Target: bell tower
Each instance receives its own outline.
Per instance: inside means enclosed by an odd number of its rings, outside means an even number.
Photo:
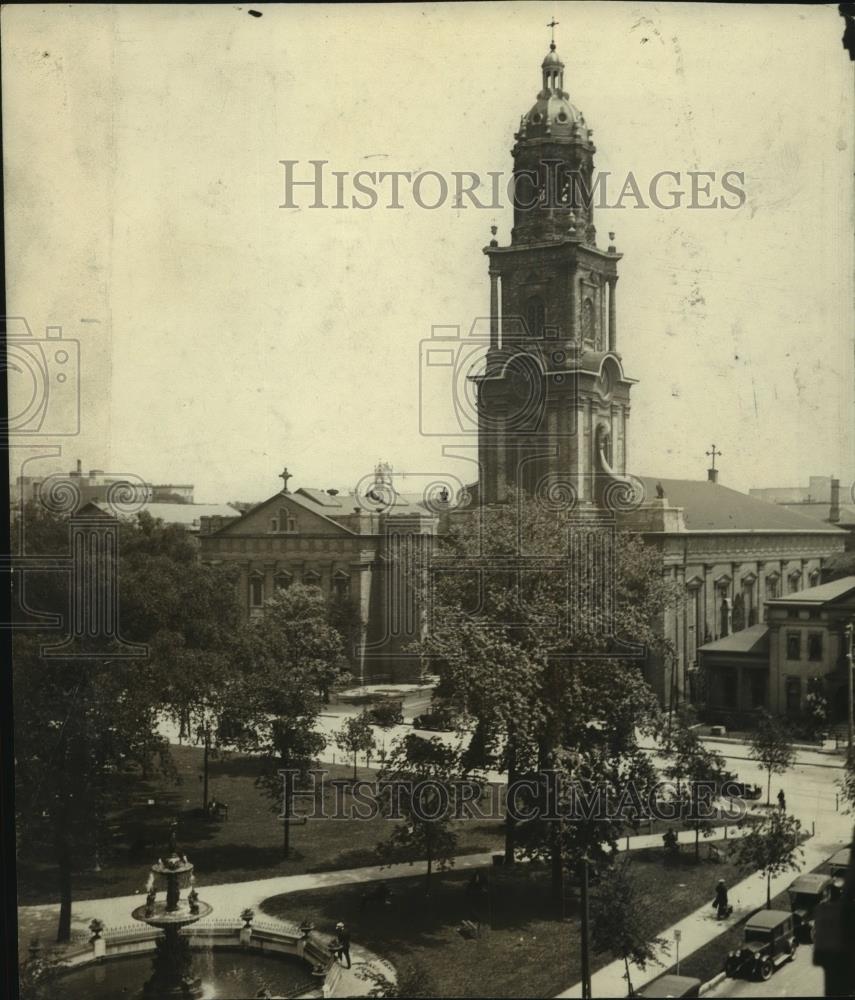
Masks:
[[[484,251],[489,261],[490,295],[490,340],[483,374],[478,376],[479,456],[482,472],[481,495],[484,503],[502,502],[512,484],[540,497],[572,494],[580,502],[602,503],[602,493],[611,483],[624,481],[631,380],[624,375],[618,344],[616,298],[619,259],[611,233],[608,249],[598,248],[592,200],[595,149],[592,131],[564,88],[565,67],[553,41],[541,67],[541,88],[531,109],[522,116],[513,149],[514,224],[509,245],[501,247],[494,237]]]

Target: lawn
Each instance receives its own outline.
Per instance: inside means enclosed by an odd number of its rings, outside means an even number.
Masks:
[[[292,828],[290,858],[282,857],[282,824],[271,807],[271,801],[254,782],[265,766],[259,758],[231,753],[211,762],[209,796],[229,804],[228,820],[214,822],[201,815],[202,788],[201,751],[194,747],[172,747],[177,773],[172,779],[159,776],[148,781],[131,774],[122,783],[117,807],[109,819],[110,837],[100,851],[101,871],[94,871],[91,861],[74,875],[73,894],[77,900],[137,893],[145,882],[150,865],[165,851],[172,819],[178,820],[178,843],[194,863],[200,885],[214,884],[377,864],[376,844],[389,836],[392,824],[379,816],[372,819],[316,819]],[[22,856],[18,862],[18,905],[58,902],[57,871],[51,859]],[[499,850],[504,845],[500,821],[473,819],[458,821],[458,854]],[[330,779],[352,777],[352,767],[325,764]],[[327,812],[335,813],[335,789],[325,791]],[[377,772],[360,767],[359,777],[373,777]],[[346,808],[351,795],[345,791],[343,800]]]
[[[742,945],[744,926],[750,914],[719,936],[680,962],[680,975],[694,977],[706,982],[723,971],[726,957],[729,951],[738,949]],[[790,910],[790,904],[787,892],[786,890],[771,898],[771,909]],[[826,862],[818,866],[813,871],[826,871]],[[668,972],[676,972],[676,967],[671,967]],[[792,878],[796,879],[797,873],[793,872]]]
[[[529,997],[552,996],[579,980],[579,904],[569,886],[562,906],[551,901],[548,871],[539,864],[520,864],[509,870],[500,867],[487,869],[487,895],[479,905],[483,929],[480,938],[466,939],[457,931],[461,921],[473,912],[466,886],[473,872],[448,872],[435,876],[431,893],[426,898],[424,877],[391,880],[392,902],[362,904],[360,885],[293,893],[268,899],[262,908],[267,914],[299,920],[309,916],[320,930],[331,932],[338,919],[350,924],[354,940],[389,959],[398,969],[400,992],[407,996]],[[719,876],[732,884],[740,875],[731,864],[695,863],[691,854],[682,855],[679,863],[666,866],[662,850],[634,853],[630,870],[646,906],[648,933],[654,936],[710,899]],[[593,968],[599,968],[613,959],[610,954],[593,955]]]

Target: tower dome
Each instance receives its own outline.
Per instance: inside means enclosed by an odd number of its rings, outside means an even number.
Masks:
[[[563,90],[564,65],[556,50],[554,40],[550,45],[550,49],[542,63],[542,88],[538,94],[536,102],[527,114],[523,115],[520,128],[520,137],[533,138],[539,136],[552,135],[569,138],[576,137],[586,141],[588,137],[583,114],[569,101],[569,94]]]

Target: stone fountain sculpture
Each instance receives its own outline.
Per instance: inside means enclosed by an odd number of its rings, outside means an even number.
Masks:
[[[164,931],[163,937],[158,940],[153,961],[153,974],[144,986],[143,997],[159,1000],[198,1000],[203,994],[201,979],[194,975],[192,955],[188,939],[180,933],[182,928],[203,919],[212,912],[212,907],[201,901],[193,885],[193,866],[184,855],[179,855],[176,844],[176,822],[170,830],[169,855],[152,866],[147,886],[146,902],[132,911],[133,918]],[[157,900],[157,880],[165,881],[166,899]],[[190,890],[185,901],[181,897],[181,880],[185,878]]]

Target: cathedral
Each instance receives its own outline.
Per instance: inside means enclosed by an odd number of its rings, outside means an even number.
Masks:
[[[353,674],[362,683],[402,683],[417,680],[421,664],[409,648],[423,621],[414,595],[398,569],[402,553],[410,562],[429,559],[431,538],[442,532],[460,505],[503,503],[513,488],[612,516],[619,528],[637,531],[661,553],[663,572],[686,598],[661,623],[676,652],[669,662],[646,661],[646,677],[666,706],[698,697],[698,648],[763,620],[766,601],[818,583],[825,560],[843,550],[846,534],[835,526],[728,489],[717,482],[716,452],[706,481],[656,480],[628,473],[628,427],[633,379],[625,372],[617,321],[618,254],[611,234],[604,250],[598,243],[592,200],[595,148],[592,131],[564,88],[564,67],[553,42],[542,64],[540,88],[513,138],[514,221],[509,244],[502,247],[494,237],[484,251],[488,260],[490,320],[481,368],[472,374],[477,412],[479,479],[457,498],[445,490],[413,495],[398,490],[389,466],[378,465],[372,481],[346,494],[310,488],[289,489],[290,473],[283,471],[283,488],[241,516],[204,518],[199,537],[203,560],[238,564],[240,595],[248,616],[261,615],[265,600],[294,580],[319,586],[327,596],[350,603],[360,624],[352,656]]]

